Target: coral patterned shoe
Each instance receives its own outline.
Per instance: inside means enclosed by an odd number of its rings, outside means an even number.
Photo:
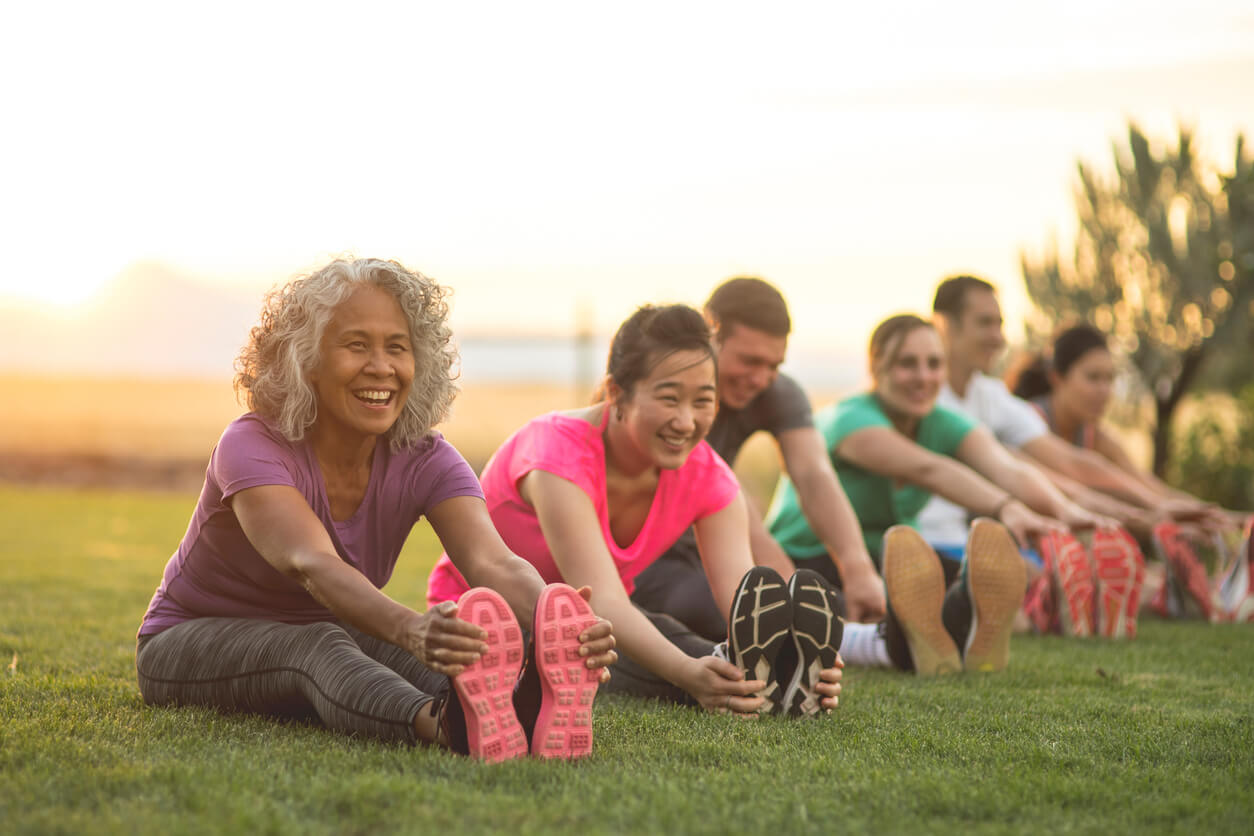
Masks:
[[[514,711],[513,692],[522,664],[523,654],[522,633],[510,608],[501,596],[491,589],[480,587],[466,591],[459,599],[457,617],[486,630],[488,650],[452,680],[464,717],[467,752],[470,756],[494,762],[520,757],[527,753],[527,739]]]
[[[1121,528],[1099,528],[1094,532],[1091,550],[1096,581],[1096,631],[1102,636],[1108,638],[1135,638],[1141,585],[1144,579],[1143,561],[1134,540]]]
[[[1181,593],[1186,616],[1199,617],[1208,621],[1217,621],[1221,615],[1214,604],[1210,579],[1207,571],[1198,558],[1193,546],[1175,522],[1165,521],[1153,526],[1152,537],[1156,549],[1168,568],[1168,574],[1173,577]]]
[[[580,653],[579,634],[598,621],[589,604],[571,587],[561,582],[544,587],[536,604],[534,627],[535,657],[541,687],[540,706],[531,740],[532,754],[544,758],[571,759],[588,756],[593,749],[592,709],[600,678],[600,669],[589,669]]]
[[[1041,547],[1046,566],[1050,567],[1054,582],[1058,616],[1063,634],[1079,637],[1088,637],[1094,634],[1094,581],[1088,555],[1080,542],[1069,533],[1052,532],[1041,538]]]

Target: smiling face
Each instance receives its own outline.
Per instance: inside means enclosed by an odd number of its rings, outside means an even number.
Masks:
[[[1066,373],[1061,375],[1051,371],[1054,398],[1059,410],[1074,416],[1084,423],[1097,423],[1104,414],[1112,394],[1115,369],[1113,357],[1107,348],[1092,348],[1083,354],[1068,367]]]
[[[944,359],[940,340],[936,331],[930,327],[916,327],[903,336],[894,352],[892,345],[887,346],[886,357],[879,360],[872,372],[875,391],[886,411],[891,415],[913,420],[921,419],[931,411],[937,398],[944,374]]]
[[[309,374],[318,402],[316,431],[344,436],[378,436],[387,431],[401,415],[411,389],[415,368],[408,323],[396,298],[386,291],[371,285],[363,285],[337,307],[321,339],[318,366]]]
[[[614,450],[615,459],[671,470],[682,466],[691,452],[708,432],[717,410],[715,364],[706,351],[684,350],[668,355],[658,362],[647,376],[636,383],[630,395],[612,386],[613,410],[621,409],[622,432],[614,437],[624,440],[623,449]]]
[[[733,409],[743,409],[775,380],[786,353],[787,337],[777,337],[742,324],[728,326],[716,341],[718,356],[718,396],[722,403]]]
[[[1006,345],[1003,330],[1003,318],[996,296],[991,292],[980,289],[967,290],[963,300],[962,312],[956,321],[951,320],[948,332],[948,350],[951,361],[987,374],[992,370],[994,364]]]

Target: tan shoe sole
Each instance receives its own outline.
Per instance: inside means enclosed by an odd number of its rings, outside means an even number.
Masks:
[[[933,550],[913,528],[899,525],[887,530],[884,541],[883,574],[889,601],[908,642],[916,674],[924,677],[960,672],[962,667],[957,647],[943,625],[941,615],[946,590],[943,571],[938,558]]]
[[[972,522],[966,552],[967,583],[972,605],[973,621],[964,656],[964,664],[967,671],[1001,671],[1009,664],[1010,640],[1016,614],[1023,603],[1027,580],[1027,574],[1023,559],[1010,534],[1001,524],[985,517]]]

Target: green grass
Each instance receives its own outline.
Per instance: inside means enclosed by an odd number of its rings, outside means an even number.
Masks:
[[[447,753],[340,737],[316,727],[196,709],[148,709],[133,682],[134,632],[163,566],[185,528],[194,497],[0,489],[0,833],[331,833],[508,831],[521,834],[577,831],[658,833],[827,832],[1246,833],[1254,819],[1254,627],[1143,622],[1141,639],[1129,644],[1017,636],[1010,672],[926,682],[888,671],[850,670],[842,706],[834,715],[812,722],[740,721],[628,699],[598,699],[594,757],[575,764],[522,761],[488,767]],[[418,528],[387,591],[402,601],[418,603],[438,548],[426,527]]]

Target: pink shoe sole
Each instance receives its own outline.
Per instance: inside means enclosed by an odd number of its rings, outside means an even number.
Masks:
[[[596,617],[587,602],[567,584],[551,584],[542,591],[536,604],[535,627],[535,657],[541,684],[541,703],[532,737],[532,754],[544,758],[571,759],[585,757],[591,753],[593,741],[592,707],[599,684],[600,670],[587,668],[584,657],[580,656],[579,633],[596,622]]]
[[[518,721],[513,704],[513,690],[521,669],[523,656],[522,633],[512,612],[502,597],[493,590],[481,587],[468,590],[458,601],[458,618],[478,626],[486,631],[488,649],[481,657],[451,680],[460,700],[465,718],[469,756],[491,762],[498,762],[526,755],[528,750],[525,733]]]

